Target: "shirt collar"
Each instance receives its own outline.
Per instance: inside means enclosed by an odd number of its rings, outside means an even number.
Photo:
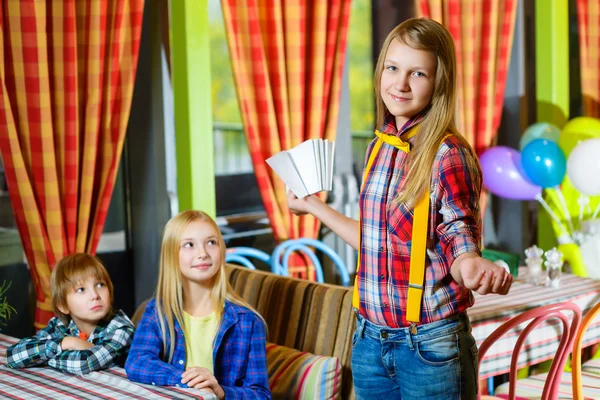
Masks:
[[[387,111],[382,125],[379,130],[381,132],[389,135],[393,135],[399,137],[404,133],[422,121],[427,111],[428,110],[423,110],[421,113],[417,114],[409,119],[399,130],[396,126],[395,118],[392,114]]]

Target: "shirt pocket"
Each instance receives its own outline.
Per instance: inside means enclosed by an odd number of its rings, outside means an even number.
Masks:
[[[405,243],[410,241],[412,238],[412,229],[414,214],[413,209],[409,208],[406,203],[401,203],[397,201],[397,196],[395,196],[393,200],[387,205],[387,209],[388,229],[390,234],[396,236],[400,241]]]

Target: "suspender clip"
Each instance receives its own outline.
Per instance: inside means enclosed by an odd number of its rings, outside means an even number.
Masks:
[[[416,335],[417,333],[417,325],[415,323],[411,323],[409,327],[410,332],[412,335]]]

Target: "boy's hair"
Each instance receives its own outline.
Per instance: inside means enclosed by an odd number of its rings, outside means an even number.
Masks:
[[[390,44],[394,39],[414,49],[429,51],[436,57],[437,62],[434,89],[428,108],[418,129],[423,133],[416,136],[416,143],[409,156],[409,167],[408,174],[400,191],[398,202],[416,204],[430,184],[431,178],[432,166],[441,142],[446,133],[453,133],[460,140],[467,150],[466,162],[473,176],[480,176],[480,169],[478,159],[472,148],[465,138],[458,133],[455,119],[457,110],[456,105],[457,90],[456,85],[456,54],[454,42],[451,35],[444,26],[433,20],[422,18],[414,18],[405,21],[394,28],[388,35],[384,42],[376,65],[374,77],[374,86],[376,98],[376,117],[377,129],[383,124],[387,109],[381,95],[381,78],[384,67],[384,61]]]
[[[173,320],[177,320],[181,327],[184,328],[183,311],[183,289],[182,276],[179,264],[180,243],[184,231],[190,223],[197,221],[207,222],[215,229],[221,257],[221,264],[213,279],[211,297],[213,308],[220,317],[226,300],[245,307],[253,311],[262,319],[260,315],[249,305],[237,295],[229,283],[225,270],[226,248],[223,237],[217,224],[210,216],[201,211],[188,210],[180,213],[169,220],[165,226],[161,248],[159,275],[155,297],[159,323],[163,339],[163,354],[168,355],[167,361],[171,362],[174,352],[174,346],[167,347],[167,338],[173,338],[175,333]]]
[[[69,316],[61,311],[59,308],[68,309],[67,298],[68,293],[77,285],[90,277],[94,278],[105,283],[109,291],[110,298],[111,310],[103,320],[109,320],[113,317],[114,313],[112,309],[113,295],[113,284],[107,271],[101,262],[95,257],[86,253],[74,253],[63,258],[57,263],[52,272],[50,280],[52,307],[55,313],[64,324],[68,324],[70,320]]]

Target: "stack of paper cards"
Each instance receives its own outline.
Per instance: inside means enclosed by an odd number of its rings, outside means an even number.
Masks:
[[[331,142],[321,139],[310,139],[289,150],[285,150],[265,160],[299,199],[309,195],[325,190],[332,190],[333,174],[333,167],[335,147],[335,142]]]

